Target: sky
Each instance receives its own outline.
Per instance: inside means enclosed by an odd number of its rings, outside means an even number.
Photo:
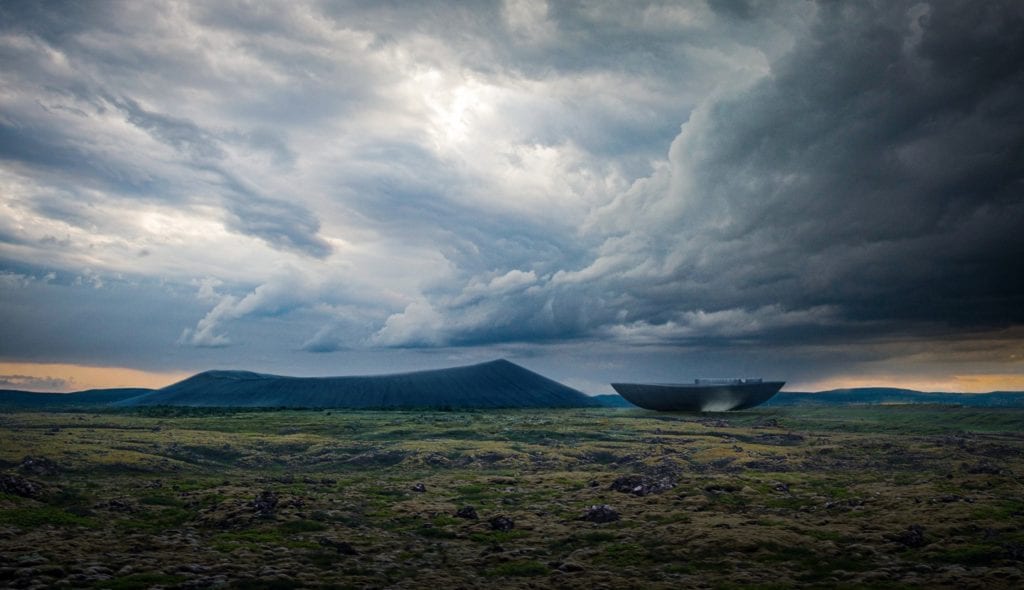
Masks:
[[[234,368],[297,375],[370,374],[451,366],[505,358],[590,393],[610,393],[610,381],[684,381],[699,377],[755,376],[788,381],[788,391],[880,384],[943,391],[1024,390],[1024,13],[1022,2],[782,2],[487,1],[225,2],[3,2],[0,6],[0,387],[57,391],[114,386],[160,386],[200,370]]]

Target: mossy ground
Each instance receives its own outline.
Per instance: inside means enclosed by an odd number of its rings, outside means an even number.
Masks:
[[[470,587],[650,588],[913,587],[999,588],[1024,586],[1024,411],[910,406],[757,410],[725,415],[658,414],[636,410],[570,410],[455,412],[241,411],[153,409],[118,413],[0,413],[0,472],[23,476],[44,486],[37,498],[0,493],[0,586],[128,588],[263,587],[267,588]],[[641,497],[608,489],[621,475],[670,473],[676,487]],[[46,457],[60,467],[53,475],[20,474],[18,466],[25,456]],[[622,519],[601,525],[578,519],[593,504],[610,504]],[[264,489],[276,493],[277,506],[261,513],[252,503]],[[500,514],[515,520],[512,531],[492,530],[487,520]],[[479,521],[453,517],[457,508],[474,505]],[[924,530],[920,539],[907,534],[912,524]]]

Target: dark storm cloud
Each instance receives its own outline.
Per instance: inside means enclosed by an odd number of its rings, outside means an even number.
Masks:
[[[1024,71],[1013,65],[1024,59],[1024,17],[1019,3],[990,4],[980,12],[973,3],[931,5],[822,5],[809,35],[764,79],[739,96],[707,103],[686,125],[670,152],[671,169],[599,216],[599,222],[624,234],[608,240],[643,244],[614,271],[600,276],[603,283],[621,288],[631,301],[629,317],[645,327],[665,326],[681,310],[756,310],[768,303],[788,312],[827,308],[830,320],[879,323],[879,330],[912,330],[915,323],[1003,327],[1024,321],[1024,275],[1012,268],[1024,253],[1024,243],[1017,229],[1024,218],[1022,191],[1024,121],[1015,105],[1024,100]],[[621,250],[597,260],[616,263]],[[649,268],[637,277],[628,270]],[[817,332],[812,321],[806,336]]]

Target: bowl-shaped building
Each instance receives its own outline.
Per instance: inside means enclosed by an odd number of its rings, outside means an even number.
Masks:
[[[786,382],[775,381],[767,382],[760,379],[699,379],[690,384],[655,384],[611,383],[612,387],[624,398],[635,405],[649,410],[666,411],[714,412],[721,411],[740,410],[756,406],[768,400],[780,390]]]

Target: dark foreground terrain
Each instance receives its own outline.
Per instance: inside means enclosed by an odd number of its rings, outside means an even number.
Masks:
[[[586,409],[455,412],[231,411],[153,408],[113,413],[8,413],[0,415],[0,587],[201,588],[494,587],[633,588],[912,587],[1004,588],[1024,586],[1024,410],[909,407],[763,409],[728,415],[664,415],[635,410]]]

